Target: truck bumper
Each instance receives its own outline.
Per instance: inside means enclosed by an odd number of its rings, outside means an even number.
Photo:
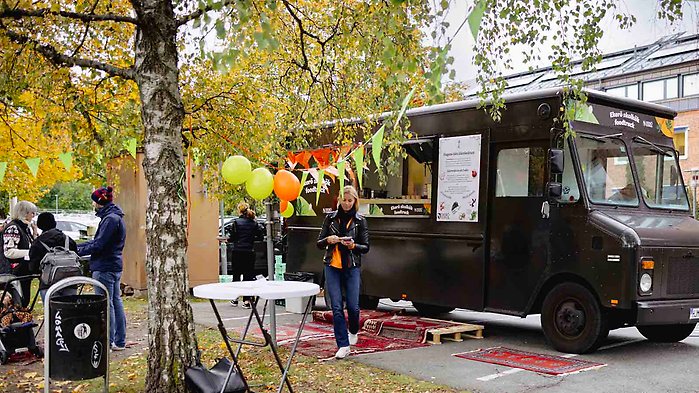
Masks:
[[[644,301],[637,302],[637,325],[685,324],[694,323],[699,322],[699,299],[693,299],[689,300]]]

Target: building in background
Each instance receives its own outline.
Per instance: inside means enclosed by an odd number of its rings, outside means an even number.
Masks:
[[[679,33],[662,38],[654,43],[604,55],[594,71],[582,72],[581,61],[574,62],[572,75],[585,81],[588,88],[604,91],[610,94],[651,102],[667,106],[678,112],[675,122],[675,131],[674,142],[680,158],[680,165],[686,170],[699,167],[699,34],[690,35]],[[505,77],[508,84],[505,94],[521,92],[558,86],[561,84],[551,66]],[[691,175],[685,172],[684,176],[686,184],[690,184]],[[475,90],[465,92],[467,96],[475,95]]]

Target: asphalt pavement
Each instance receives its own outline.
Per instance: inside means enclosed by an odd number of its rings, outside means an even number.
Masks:
[[[347,361],[354,361],[467,391],[476,392],[593,392],[597,393],[608,392],[620,393],[629,392],[665,392],[670,393],[699,392],[699,327],[690,337],[679,343],[666,344],[652,343],[644,339],[635,328],[625,328],[612,331],[606,343],[596,353],[581,355],[568,355],[557,352],[546,345],[538,315],[522,318],[459,309],[440,317],[449,320],[484,325],[484,339],[467,339],[461,342],[451,342],[420,348],[350,356]],[[458,358],[453,354],[498,346],[538,353],[570,357],[605,364],[602,368],[561,376],[552,376],[514,368]],[[248,311],[221,301],[217,306],[226,325],[232,327],[243,326],[247,320]],[[216,321],[208,302],[193,302],[195,322],[209,326],[216,326]],[[417,314],[408,302],[394,302],[382,298],[378,310],[387,310],[405,309],[408,314]],[[300,314],[290,313],[278,305],[277,310],[277,324],[289,324],[300,321]],[[318,299],[319,308],[323,308],[322,299]]]

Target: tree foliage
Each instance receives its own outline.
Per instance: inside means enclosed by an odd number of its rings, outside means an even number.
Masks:
[[[89,196],[93,190],[93,186],[87,183],[81,182],[58,182],[36,203],[38,207],[43,210],[51,211],[57,208],[60,210],[75,210],[88,211],[92,210],[92,202]]]

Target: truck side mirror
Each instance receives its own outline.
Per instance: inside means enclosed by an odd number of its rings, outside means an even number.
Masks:
[[[548,194],[549,198],[557,200],[561,198],[562,194],[562,184],[557,182],[549,182],[548,185]]]
[[[549,149],[549,158],[550,162],[551,174],[562,174],[564,169],[564,154],[562,149]]]

